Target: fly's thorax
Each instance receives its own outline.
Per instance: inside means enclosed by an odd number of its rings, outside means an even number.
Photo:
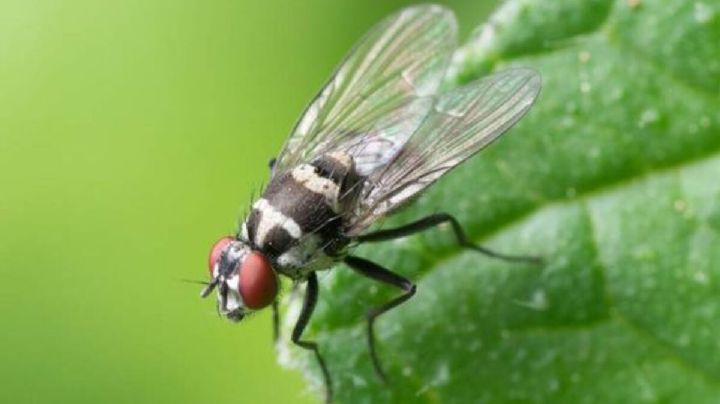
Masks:
[[[345,223],[348,218],[359,190],[361,178],[357,175],[352,158],[348,154],[337,152],[327,154],[308,164],[301,164],[274,177],[260,199],[254,203],[252,210],[243,227],[244,236],[252,246],[265,253],[273,262],[279,272],[295,277],[309,270],[319,270],[331,266],[348,241],[344,234]]]
[[[315,160],[312,164],[315,168],[317,174],[325,178],[329,178],[337,185],[338,189],[335,202],[337,206],[337,211],[347,220],[350,214],[354,211],[357,198],[360,193],[363,179],[357,172],[354,160],[348,153],[337,151],[327,154]]]

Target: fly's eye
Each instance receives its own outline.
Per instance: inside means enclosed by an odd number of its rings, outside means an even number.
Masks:
[[[265,256],[258,252],[253,251],[247,255],[241,265],[238,282],[238,289],[246,306],[251,309],[259,309],[267,306],[273,302],[278,292],[278,281],[269,261]]]
[[[211,278],[213,275],[213,271],[215,264],[220,257],[223,251],[229,244],[233,242],[233,238],[229,236],[222,238],[215,242],[210,251],[208,259],[208,266]]]

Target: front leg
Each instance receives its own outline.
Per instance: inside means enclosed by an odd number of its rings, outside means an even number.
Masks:
[[[392,229],[382,230],[369,233],[356,237],[357,243],[385,241],[404,237],[421,232],[440,225],[444,223],[450,223],[459,245],[498,259],[514,262],[526,262],[536,264],[542,263],[540,257],[507,255],[499,253],[474,243],[468,239],[458,220],[449,214],[445,213],[438,213],[423,218],[409,224]]]
[[[292,342],[304,349],[312,351],[315,355],[317,361],[321,369],[325,383],[326,391],[326,403],[332,402],[333,394],[332,381],[324,360],[319,351],[317,343],[313,341],[300,339],[311,317],[317,302],[318,294],[318,284],[316,272],[310,272],[307,279],[307,286],[304,300],[300,315],[293,329],[291,338]]]
[[[376,372],[383,381],[387,383],[387,377],[381,366],[380,361],[377,354],[375,342],[374,320],[382,314],[398,306],[412,297],[415,293],[416,289],[416,285],[409,280],[383,267],[368,260],[353,256],[347,256],[344,261],[349,266],[358,273],[374,280],[382,282],[396,287],[403,290],[403,294],[387,302],[368,311],[367,316],[367,341],[372,362]]]

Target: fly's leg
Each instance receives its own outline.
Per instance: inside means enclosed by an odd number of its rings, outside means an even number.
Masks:
[[[332,402],[333,392],[332,385],[332,381],[324,360],[319,351],[317,343],[313,341],[305,340],[301,339],[302,334],[308,323],[311,317],[317,302],[318,294],[318,282],[315,272],[311,272],[308,277],[306,290],[302,309],[298,319],[293,329],[291,339],[293,343],[307,350],[312,350],[321,369],[325,383],[326,391],[326,403]]]
[[[272,305],[273,319],[272,317],[273,323],[273,343],[276,345],[280,337],[280,319],[278,303],[277,299],[273,301]]]
[[[423,218],[403,226],[392,229],[382,230],[369,233],[357,237],[356,239],[359,243],[385,241],[404,237],[421,232],[445,223],[450,223],[459,245],[466,248],[479,252],[493,258],[499,259],[512,262],[526,262],[536,264],[543,262],[539,257],[527,256],[519,256],[502,254],[476,244],[469,240],[458,220],[449,214],[445,213],[438,213]]]
[[[387,377],[380,363],[377,353],[375,340],[374,323],[377,317],[386,312],[400,305],[412,297],[415,293],[416,289],[416,285],[409,280],[379,265],[365,259],[353,256],[347,256],[344,261],[349,266],[354,270],[362,275],[374,280],[396,287],[403,290],[403,294],[387,302],[368,311],[367,316],[367,341],[372,362],[376,372],[383,382],[387,382]]]

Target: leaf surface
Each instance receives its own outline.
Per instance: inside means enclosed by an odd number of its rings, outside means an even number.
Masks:
[[[382,223],[385,229],[442,210],[456,215],[474,240],[498,251],[542,256],[546,262],[540,266],[509,264],[457,248],[448,227],[392,242],[362,246],[353,253],[372,260],[418,283],[416,297],[380,318],[377,324],[379,351],[392,383],[384,386],[373,372],[366,343],[364,313],[399,293],[395,289],[363,279],[342,265],[321,276],[319,304],[307,334],[318,341],[333,376],[337,401],[357,403],[400,402],[468,403],[473,402],[715,402],[720,393],[720,98],[720,1],[653,0],[591,1],[507,1],[458,53],[448,87],[512,65],[530,66],[543,74],[543,92],[533,110],[507,135],[440,181],[412,206]],[[292,364],[305,369],[310,379],[319,383],[319,370],[309,355],[294,347],[286,347]],[[285,321],[293,324],[295,311]]]

